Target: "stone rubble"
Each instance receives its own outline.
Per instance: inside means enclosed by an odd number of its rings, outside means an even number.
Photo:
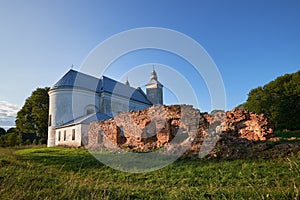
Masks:
[[[153,106],[143,110],[120,113],[113,119],[103,121],[91,122],[89,129],[89,141],[88,148],[92,148],[96,149],[102,147],[111,148],[112,143],[116,148],[117,147],[134,151],[142,151],[147,152],[161,147],[170,142],[175,137],[183,140],[189,137],[194,137],[197,133],[199,129],[200,112],[191,106],[185,105],[174,105],[170,106]]]
[[[254,144],[259,141],[276,141],[271,124],[268,119],[262,114],[256,114],[245,110],[235,109],[225,112],[218,112],[212,115],[208,114],[203,114],[198,110],[189,105],[181,105],[161,106],[156,105],[140,111],[130,111],[117,114],[114,119],[92,122],[89,127],[88,140],[88,144],[87,148],[92,149],[106,148],[111,149],[116,149],[124,151],[143,152],[148,152],[163,148],[165,152],[173,154],[181,153],[183,157],[204,157],[212,158],[216,157],[229,158],[233,158],[249,154],[248,150],[258,148]]]

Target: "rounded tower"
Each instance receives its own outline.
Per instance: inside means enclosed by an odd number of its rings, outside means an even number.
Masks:
[[[48,134],[48,147],[56,146],[55,141],[55,132],[56,128],[63,126],[83,116],[98,112],[98,110],[100,99],[99,95],[97,93],[99,83],[101,83],[99,79],[81,73],[74,70],[69,70],[49,91],[49,111]]]

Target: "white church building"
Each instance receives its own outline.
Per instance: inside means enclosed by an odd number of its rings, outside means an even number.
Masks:
[[[98,78],[70,69],[49,91],[49,113],[48,136],[47,147],[63,145],[64,146],[72,146],[76,147],[86,145],[87,143],[89,123],[93,121],[105,120],[114,117],[117,113],[132,110],[142,110],[154,104],[159,105],[163,105],[163,86],[158,80],[154,68],[151,74],[150,80],[146,85],[146,95],[140,87],[136,88],[131,87],[128,81],[124,84],[104,76]]]

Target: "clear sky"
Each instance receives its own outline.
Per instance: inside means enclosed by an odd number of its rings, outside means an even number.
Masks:
[[[231,109],[246,100],[248,92],[255,87],[263,85],[281,75],[294,72],[300,69],[300,0],[223,0],[197,0],[193,1],[161,0],[122,0],[118,1],[110,0],[105,1],[97,0],[93,1],[85,0],[0,0],[0,126],[12,126],[16,112],[24,103],[26,98],[38,87],[52,86],[57,80],[69,70],[72,63],[79,71],[81,65],[92,49],[110,36],[129,29],[144,27],[161,27],[176,30],[192,38],[204,47],[216,64],[222,76],[227,96],[227,109]],[[112,68],[105,74],[113,78],[124,80],[124,73],[133,67],[140,66],[146,63],[157,63],[158,76],[162,80],[165,75],[161,66],[168,66],[179,71],[183,70],[190,77],[186,77],[195,88],[199,101],[200,111],[211,111],[211,107],[208,92],[203,81],[193,80],[193,72],[185,61],[165,52],[150,50],[149,51],[137,52],[124,56],[112,64]],[[170,96],[167,103],[173,103]],[[129,81],[133,81],[134,77],[129,77]],[[150,77],[151,67],[148,72]]]

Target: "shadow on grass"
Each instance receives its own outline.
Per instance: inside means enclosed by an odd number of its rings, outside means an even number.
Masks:
[[[20,150],[16,152],[16,156],[17,160],[24,162],[28,161],[33,163],[38,166],[51,167],[56,167],[62,170],[71,171],[77,171],[87,169],[95,169],[103,167],[104,165],[93,157],[89,152],[83,149],[65,148],[54,148],[48,148],[26,149]]]
[[[292,139],[294,140],[280,138],[282,139],[262,141],[248,141],[244,139],[236,141],[231,141],[230,138],[227,138],[222,141],[222,145],[218,145],[208,157],[213,160],[251,160],[262,159],[267,160],[272,159],[294,157],[300,157],[300,139]]]
[[[285,131],[279,132],[281,131],[275,131],[275,136],[277,137],[286,138],[290,138],[294,137],[296,138],[300,138],[300,130],[295,130],[293,131]]]
[[[61,170],[72,171],[76,171],[92,169],[108,168],[108,166],[125,171],[139,172],[155,170],[173,163],[174,166],[186,164],[192,165],[207,164],[217,162],[224,160],[254,160],[261,159],[265,160],[295,156],[300,156],[300,140],[282,140],[278,141],[264,141],[251,143],[248,147],[243,144],[235,144],[234,146],[227,144],[217,148],[216,157],[211,157],[213,158],[191,160],[190,158],[181,158],[177,160],[175,158],[171,163],[168,156],[157,156],[156,154],[144,158],[145,153],[123,155],[117,153],[105,151],[98,153],[100,154],[91,153],[87,150],[79,148],[79,149],[74,148],[58,147],[49,148],[44,147],[17,149],[14,152],[15,158],[23,163],[26,162],[33,162],[35,166],[55,167]],[[99,161],[105,160],[104,164]],[[147,168],[151,170],[143,170]],[[8,150],[4,152],[7,154]],[[157,165],[161,167],[156,168]],[[113,166],[116,162],[117,165]]]

